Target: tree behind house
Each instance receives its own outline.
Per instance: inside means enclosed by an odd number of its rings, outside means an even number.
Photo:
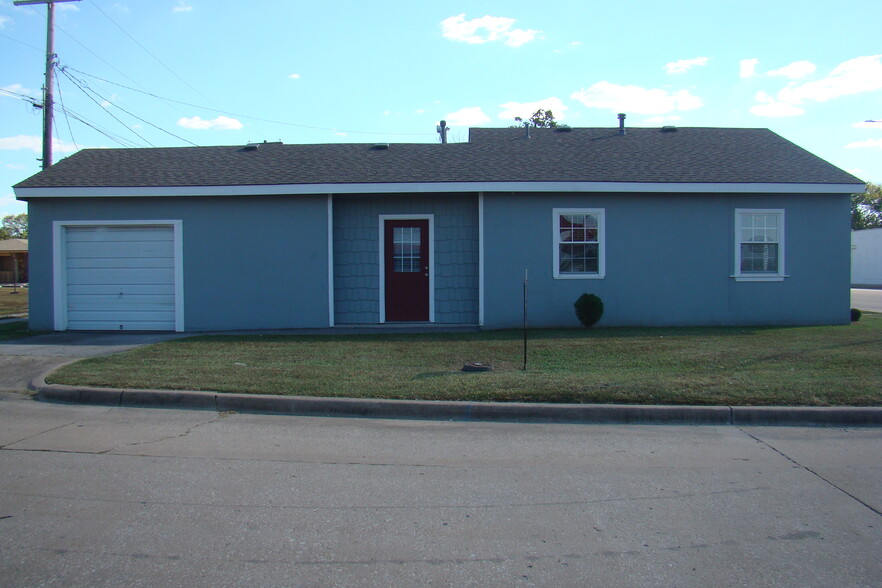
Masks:
[[[852,195],[851,214],[852,221],[851,226],[852,230],[857,230],[875,228],[882,228],[882,186],[868,182],[865,192]]]
[[[530,118],[525,121],[522,117],[515,117],[516,124],[515,127],[521,127],[525,123],[529,126],[543,128],[556,128],[558,125],[551,110],[538,109]]]
[[[0,239],[28,239],[28,215],[25,213],[15,215],[7,215],[2,220],[2,226],[0,226]]]

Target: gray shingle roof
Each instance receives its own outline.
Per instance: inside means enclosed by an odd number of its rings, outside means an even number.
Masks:
[[[675,132],[663,132],[657,128],[630,128],[625,136],[610,128],[574,128],[569,132],[533,128],[530,139],[524,139],[524,129],[471,129],[469,143],[439,144],[391,144],[388,149],[372,149],[370,144],[319,144],[309,145],[261,144],[258,150],[246,150],[239,146],[83,150],[14,186],[18,188],[215,186],[467,182],[529,182],[775,183],[860,184],[860,180],[768,130],[724,128],[680,128]]]

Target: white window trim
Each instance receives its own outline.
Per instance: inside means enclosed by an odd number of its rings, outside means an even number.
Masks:
[[[70,226],[169,226],[173,228],[174,247],[175,305],[175,332],[185,331],[184,313],[182,219],[175,220],[139,220],[53,221],[53,281],[54,331],[66,331],[68,326],[67,305],[67,287],[65,238],[66,228]]]
[[[429,323],[435,323],[435,279],[434,256],[434,214],[379,214],[379,292],[380,306],[379,311],[381,324],[386,322],[385,273],[385,220],[428,220],[429,264]]]
[[[605,209],[601,208],[554,208],[552,221],[553,239],[553,279],[605,279],[605,238],[606,234],[605,225]],[[566,214],[589,214],[598,217],[598,273],[560,273],[560,242],[559,217]]]
[[[785,273],[785,209],[750,209],[736,208],[735,213],[734,263],[734,274],[729,276],[740,282],[779,282],[790,276]],[[741,240],[742,214],[774,214],[779,217],[778,236],[778,270],[776,274],[741,272]]]

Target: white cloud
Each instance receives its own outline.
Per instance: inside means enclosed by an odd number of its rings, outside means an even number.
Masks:
[[[18,83],[4,86],[0,89],[19,94],[23,94],[28,95],[35,94],[32,90],[25,87]]]
[[[193,11],[193,7],[188,3],[184,0],[179,0],[178,4],[171,9],[175,13],[180,13],[189,12]]]
[[[756,76],[756,68],[760,60],[753,58],[755,59],[746,59],[740,61],[740,67],[739,74],[740,78],[748,78]]]
[[[291,79],[299,79],[301,78],[300,74],[294,73],[293,73],[288,76]]]
[[[869,139],[864,141],[854,142],[846,145],[845,148],[878,148],[882,149],[882,139]]]
[[[704,106],[701,98],[693,95],[687,90],[681,90],[671,93],[661,89],[647,89],[636,86],[623,86],[604,81],[596,83],[587,89],[582,89],[572,94],[571,98],[578,100],[587,107],[608,109],[617,112],[656,115],[666,114],[673,111],[682,111],[695,109]]]
[[[682,59],[675,62],[670,62],[665,65],[665,69],[668,74],[677,74],[684,73],[695,67],[706,65],[709,60],[709,57],[697,57],[690,59]]]
[[[480,107],[466,107],[455,112],[446,114],[445,119],[449,125],[458,126],[471,126],[490,121],[490,117],[485,114]]]
[[[516,117],[527,119],[539,109],[547,110],[551,110],[554,115],[556,121],[562,121],[565,117],[565,111],[568,109],[559,98],[551,97],[546,99],[533,102],[522,103],[514,102],[508,102],[499,106],[503,109],[497,117],[501,119],[512,120]]]
[[[0,138],[0,150],[29,150],[35,153],[42,153],[42,137],[35,135],[18,135],[11,137],[4,137]],[[79,148],[73,144],[54,138],[52,144],[54,152],[68,153],[77,151]]]
[[[530,29],[512,29],[516,19],[501,17],[486,16],[469,20],[465,20],[465,12],[456,16],[449,17],[441,22],[442,35],[449,40],[474,44],[481,44],[489,42],[504,41],[507,46],[518,47],[537,38],[541,31]]]
[[[770,71],[765,74],[768,76],[777,76],[786,77],[790,79],[799,79],[808,76],[815,72],[816,66],[812,63],[803,59],[802,61],[797,61],[776,70]]]
[[[76,4],[72,3],[56,3],[55,6],[58,10],[62,11],[77,12],[81,10]]]
[[[778,100],[764,92],[760,91],[755,96],[756,100],[760,103],[750,108],[750,112],[758,116],[769,117],[780,117],[795,116],[805,114],[804,110],[790,103]]]
[[[243,128],[243,124],[236,119],[223,116],[219,116],[212,120],[204,120],[198,116],[188,118],[182,118],[177,121],[178,126],[190,129],[199,130],[206,130],[210,129],[217,130],[237,130]]]
[[[882,131],[882,121],[874,121],[868,120],[855,123],[851,125],[854,128],[865,128],[878,130]]]
[[[798,85],[790,85],[780,91],[778,99],[794,104],[800,104],[804,101],[809,100],[824,102],[834,98],[866,92],[876,91],[882,89],[882,55],[860,57],[844,62],[837,66],[826,78]]]
[[[12,22],[11,18],[6,16],[0,15],[0,29],[4,28],[6,24]]]

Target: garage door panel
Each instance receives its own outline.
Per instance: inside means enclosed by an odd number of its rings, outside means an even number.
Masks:
[[[163,257],[173,257],[174,251],[173,243],[163,242],[124,242],[102,243],[92,242],[94,243],[69,243],[67,250],[67,258],[72,259],[82,258],[89,259],[99,259],[103,258],[118,259],[135,259],[145,257],[152,257],[156,258]]]
[[[174,294],[174,288],[172,284],[136,284],[132,285],[116,284],[79,284],[79,285],[68,285],[68,296],[83,295],[118,295],[121,293],[125,295],[136,295],[141,294],[145,295],[156,294]]]
[[[114,226],[71,226],[66,228],[65,259],[67,328],[75,330],[176,330],[176,281],[175,232],[173,226]]]
[[[131,310],[160,311],[164,312],[173,311],[175,302],[173,294],[169,295],[69,295],[69,309],[77,311],[84,310],[110,311],[117,310]]]
[[[145,258],[125,258],[121,259],[117,258],[89,258],[69,259],[68,269],[86,269],[95,268],[118,269],[157,268],[174,268],[174,263],[173,259],[158,257],[149,257]]]
[[[67,227],[67,243],[86,242],[117,242],[126,243],[136,241],[170,241],[174,239],[169,236],[169,227],[161,226],[127,227],[123,226],[117,227],[85,226],[81,227]]]
[[[175,330],[175,322],[166,320],[160,321],[139,321],[123,322],[118,320],[106,321],[97,320],[93,321],[73,320],[68,322],[68,329],[73,330],[106,331],[117,331],[121,330],[134,331],[171,331]]]
[[[87,268],[70,268],[68,272],[69,281],[78,284],[115,284],[126,285],[149,284],[166,284],[173,288],[174,280],[174,268],[143,268],[134,270],[115,268],[101,268],[97,269]]]

